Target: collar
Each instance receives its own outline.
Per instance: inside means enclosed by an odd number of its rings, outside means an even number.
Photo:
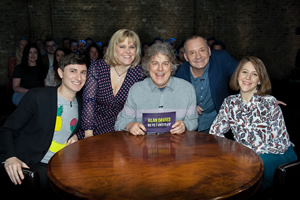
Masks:
[[[259,102],[261,101],[262,97],[262,96],[255,94],[254,94],[247,104],[246,104],[243,102],[241,94],[239,94],[241,93],[237,94],[237,96],[239,100],[240,104],[247,105],[248,106],[254,103]]]
[[[202,76],[200,77],[194,78],[194,77],[191,71],[191,65],[189,65],[189,71],[191,79],[195,80],[196,79],[204,79],[208,77],[208,73],[210,65],[210,62],[208,62],[207,67],[206,65],[205,70]]]
[[[160,91],[160,90],[153,82],[151,78],[152,77],[149,77],[146,79],[151,90],[151,91],[155,91],[156,90]],[[174,90],[175,86],[175,83],[174,78],[175,77],[171,76],[168,84],[165,88],[164,90],[166,90],[168,88],[172,90]]]

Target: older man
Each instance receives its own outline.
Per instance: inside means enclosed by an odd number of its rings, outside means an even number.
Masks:
[[[176,70],[176,59],[172,47],[166,43],[160,44],[159,43],[151,46],[148,51],[142,62],[142,66],[148,78],[141,82],[135,83],[130,90],[127,100],[123,109],[118,116],[115,125],[115,130],[119,131],[125,129],[134,135],[143,135],[150,129],[145,122],[143,115],[148,114],[154,114],[157,116],[162,116],[166,113],[175,113],[176,119],[170,126],[170,132],[173,134],[182,134],[186,129],[191,130],[195,130],[197,127],[197,116],[195,91],[192,85],[186,81],[172,76]],[[146,120],[154,125],[162,119],[169,119],[169,117],[158,117]]]
[[[198,131],[204,132],[208,133],[211,125],[217,114],[223,101],[228,95],[228,86],[230,78],[239,62],[233,58],[224,50],[218,51],[210,50],[206,40],[199,36],[192,36],[185,41],[184,48],[184,56],[187,62],[184,63],[176,73],[176,77],[182,78],[191,83],[195,87],[197,99],[197,109],[199,114],[198,121]]]

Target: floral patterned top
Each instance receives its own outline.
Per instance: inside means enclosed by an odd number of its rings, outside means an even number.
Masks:
[[[223,103],[216,118],[211,126],[210,133],[215,135],[222,136],[231,129],[235,140],[236,141],[246,146],[254,151],[258,154],[281,154],[285,153],[290,145],[294,145],[290,141],[282,112],[278,104],[276,99],[272,96],[267,95],[265,96],[254,95],[248,103],[244,104],[240,94],[233,95],[226,98]]]
[[[114,126],[118,114],[123,108],[127,98],[129,90],[133,84],[144,79],[144,77],[141,66],[139,65],[128,70],[125,78],[123,83],[116,96],[114,96],[112,87],[111,83],[110,66],[102,59],[93,62],[89,67],[87,75],[87,79],[83,93],[83,108],[82,115],[81,130],[77,134],[80,140],[85,136],[83,130],[93,130],[95,135],[106,133],[114,131]]]

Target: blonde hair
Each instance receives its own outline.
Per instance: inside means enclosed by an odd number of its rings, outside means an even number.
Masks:
[[[135,58],[132,64],[134,66],[133,67],[138,65],[140,63],[141,57],[141,45],[140,40],[138,36],[134,31],[127,29],[120,29],[114,33],[109,42],[109,44],[106,52],[104,56],[104,59],[107,64],[113,66],[119,65],[121,64],[117,57],[115,49],[118,44],[122,42],[127,38],[130,43],[132,41],[136,49],[136,53]]]
[[[246,56],[240,61],[236,69],[231,78],[230,83],[230,88],[237,91],[241,88],[240,87],[238,83],[238,79],[240,72],[242,68],[247,62],[251,62],[253,65],[258,75],[260,81],[260,85],[257,86],[257,90],[256,94],[262,96],[269,94],[271,94],[271,82],[268,75],[266,68],[262,61],[258,58],[253,56]]]

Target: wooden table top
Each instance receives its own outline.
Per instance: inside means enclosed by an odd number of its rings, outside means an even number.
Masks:
[[[160,135],[133,136],[127,132],[123,131],[90,137],[77,142],[64,148],[52,157],[48,165],[48,175],[54,189],[72,198],[103,199],[222,199],[230,198],[237,199],[246,199],[256,192],[260,185],[263,173],[263,162],[257,154],[248,148],[238,143],[228,139],[194,131],[188,131],[180,135],[172,135],[168,133]]]

